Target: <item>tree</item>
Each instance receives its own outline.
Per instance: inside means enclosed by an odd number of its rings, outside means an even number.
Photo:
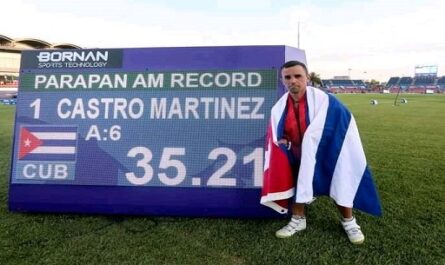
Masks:
[[[319,74],[318,74],[314,72],[310,72],[309,76],[310,82],[311,80],[312,85],[317,86],[322,86],[322,82],[320,77]]]
[[[379,85],[380,83],[380,82],[374,79],[371,79],[370,84],[373,85]]]
[[[374,79],[372,79],[368,82],[367,83],[369,87],[370,90],[371,88],[371,91],[380,91],[382,87],[381,88],[380,82]]]

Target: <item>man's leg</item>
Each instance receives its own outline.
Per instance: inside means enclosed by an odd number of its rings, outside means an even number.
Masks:
[[[301,217],[305,217],[305,204],[301,203],[293,203],[292,208],[292,215],[296,215]]]
[[[344,229],[347,234],[349,239],[351,243],[356,244],[361,244],[363,243],[365,238],[362,232],[360,227],[357,223],[355,218],[353,217],[352,212],[352,208],[340,206],[341,205],[337,205],[337,207],[339,211],[342,216],[342,220],[341,222]]]
[[[337,207],[339,211],[344,219],[348,219],[352,218],[352,208],[345,207],[338,205],[337,206]]]
[[[289,223],[285,226],[276,232],[276,236],[279,238],[286,238],[290,237],[297,232],[304,230],[306,227],[305,208],[304,210],[305,205],[300,203],[294,203],[292,206],[292,217]]]

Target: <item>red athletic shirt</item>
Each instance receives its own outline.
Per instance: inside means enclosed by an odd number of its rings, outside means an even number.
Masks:
[[[303,136],[307,128],[307,122],[306,118],[307,110],[307,98],[305,93],[298,101],[298,105],[296,105],[294,100],[289,93],[287,104],[287,114],[285,122],[284,131],[284,138],[291,142],[291,150],[294,156],[297,160],[299,162],[301,158],[301,147]]]

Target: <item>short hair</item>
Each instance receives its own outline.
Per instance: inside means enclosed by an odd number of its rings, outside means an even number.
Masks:
[[[300,66],[304,69],[306,74],[309,75],[308,70],[305,64],[299,61],[295,60],[290,60],[292,61],[288,61],[281,66],[280,71],[281,72],[284,68],[288,68],[296,66]]]

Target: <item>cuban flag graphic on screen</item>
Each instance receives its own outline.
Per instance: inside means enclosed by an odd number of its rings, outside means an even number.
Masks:
[[[22,126],[20,130],[19,156],[19,160],[38,161],[76,161],[77,139],[77,126]]]

